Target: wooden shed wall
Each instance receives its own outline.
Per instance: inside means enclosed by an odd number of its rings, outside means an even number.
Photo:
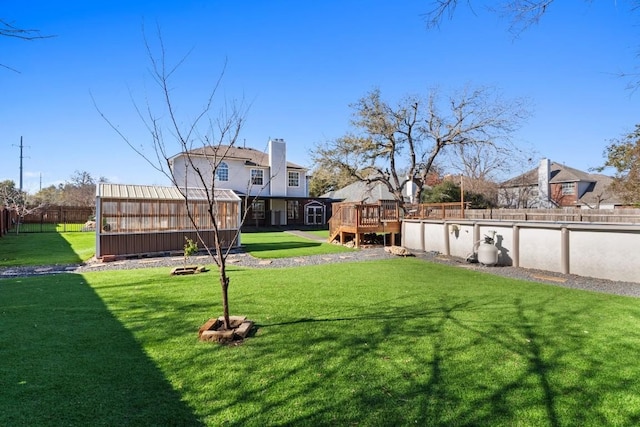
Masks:
[[[155,254],[181,251],[186,242],[185,238],[191,239],[195,242],[198,242],[198,246],[202,249],[202,245],[198,240],[196,231],[183,231],[157,232],[122,234],[98,234],[101,258],[108,255],[123,256],[128,256],[146,254]],[[222,247],[236,246],[238,243],[233,241],[236,234],[236,230],[221,230],[219,232],[222,242]],[[214,247],[214,231],[202,231],[200,232],[208,247]]]

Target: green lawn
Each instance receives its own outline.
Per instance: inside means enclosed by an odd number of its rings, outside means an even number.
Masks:
[[[74,264],[88,260],[95,255],[95,232],[80,232],[52,233],[38,233],[8,234],[0,238],[0,267],[37,265]],[[333,253],[349,252],[354,250],[342,246],[319,242],[281,231],[279,232],[264,232],[242,233],[241,239],[243,248],[252,255],[258,258],[274,258],[295,257]],[[329,231],[321,231],[327,234]]]
[[[48,233],[28,233],[18,234],[10,233],[0,237],[0,267],[39,265],[76,264],[87,260],[95,255],[95,232],[78,232],[58,233],[50,232]]]
[[[409,258],[382,261],[274,269],[231,269],[230,303],[232,314],[248,315],[257,324],[256,334],[238,347],[198,342],[197,329],[205,320],[220,313],[218,280],[215,271],[199,275],[170,277],[166,268],[0,280],[0,425],[210,425],[258,426],[273,425],[348,425],[379,426],[416,425],[567,426],[638,425],[640,421],[640,307],[638,300],[513,280]]]
[[[241,243],[244,249],[256,258],[280,258],[295,257],[333,253],[349,252],[355,250],[343,246],[315,241],[289,233],[288,232],[268,232],[242,233],[241,238]],[[324,231],[328,237],[328,231]]]

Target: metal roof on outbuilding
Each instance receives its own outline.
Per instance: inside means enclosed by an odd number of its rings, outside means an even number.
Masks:
[[[207,190],[203,188],[196,188],[178,189],[177,187],[159,186],[138,185],[99,183],[97,187],[97,197],[105,199],[151,200],[184,200],[183,192],[186,191],[187,198],[191,200],[207,200]],[[232,201],[236,202],[241,200],[237,194],[231,190],[227,189],[220,189],[216,188],[214,191],[214,199],[218,201]]]

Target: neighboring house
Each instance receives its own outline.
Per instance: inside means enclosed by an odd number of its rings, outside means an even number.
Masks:
[[[361,203],[369,204],[370,203],[376,203],[381,200],[394,200],[394,196],[385,185],[379,182],[372,183],[368,183],[361,181],[357,181],[340,189],[323,194],[321,197],[331,199],[335,201]]]
[[[331,191],[324,194],[320,197],[332,199],[334,201],[369,204],[376,203],[381,200],[396,200],[395,195],[390,191],[386,185],[380,182],[373,182],[357,181],[337,190]],[[402,190],[403,203],[419,203],[416,199],[418,187],[418,178],[413,183],[406,182]],[[437,173],[429,173],[423,187],[423,191],[428,189],[442,182],[442,180]]]
[[[608,188],[613,178],[600,174],[592,174],[554,162],[547,159],[542,159],[538,167],[500,184],[499,197],[499,205],[510,208],[543,208],[566,207],[580,207],[586,209],[609,209],[622,206],[621,199]]]
[[[170,158],[170,166],[177,185],[187,187],[202,186],[202,182],[189,165],[188,156],[192,159],[197,169],[206,177],[212,177],[215,169],[215,188],[231,189],[242,198],[243,203],[252,203],[245,224],[258,226],[273,225],[325,225],[327,220],[327,208],[323,202],[308,197],[307,169],[286,160],[286,143],[281,139],[269,140],[267,153],[251,148],[225,145],[204,147],[181,153]]]

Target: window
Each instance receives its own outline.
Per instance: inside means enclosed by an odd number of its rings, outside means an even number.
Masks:
[[[298,187],[299,185],[299,172],[288,172],[288,186],[291,187]]]
[[[252,169],[251,172],[251,185],[257,185],[262,186],[263,184],[263,170],[257,169]]]
[[[562,195],[571,195],[575,194],[575,183],[571,182],[572,183],[562,183]]]
[[[229,172],[228,165],[224,162],[222,162],[217,166],[216,171],[216,176],[219,181],[228,181],[229,179]]]
[[[287,203],[287,218],[291,220],[295,220],[299,219],[299,201],[295,200],[288,200]]]
[[[306,211],[306,217],[305,224],[312,225],[322,225],[324,222],[324,206],[312,204],[305,207]]]
[[[265,217],[265,201],[263,200],[256,200],[252,202],[251,211],[252,209],[252,218],[255,219],[264,219]]]

